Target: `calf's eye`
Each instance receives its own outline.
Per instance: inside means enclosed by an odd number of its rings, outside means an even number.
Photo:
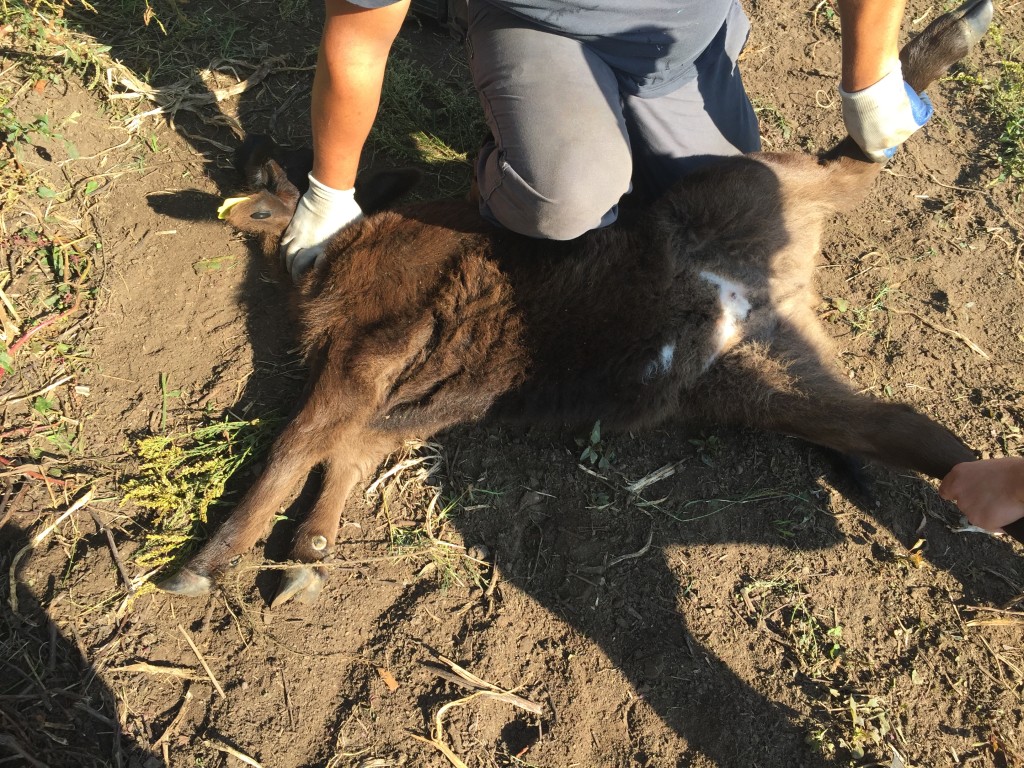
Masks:
[[[263,210],[259,210],[252,213],[250,217],[254,219],[264,219],[268,218],[272,215],[270,211]]]

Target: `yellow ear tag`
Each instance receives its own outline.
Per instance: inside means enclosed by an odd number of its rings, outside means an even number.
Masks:
[[[224,201],[218,209],[217,214],[218,219],[225,219],[231,209],[238,204],[249,199],[249,197],[236,197],[224,199]]]

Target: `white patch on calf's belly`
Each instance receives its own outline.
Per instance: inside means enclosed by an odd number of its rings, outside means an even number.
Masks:
[[[643,382],[648,382],[656,376],[664,375],[668,373],[672,365],[677,344],[673,341],[662,346],[660,350],[657,358],[648,362],[645,367],[642,378]]]
[[[746,288],[741,284],[707,271],[702,271],[700,277],[715,286],[719,292],[719,303],[721,311],[713,331],[711,341],[712,349],[704,363],[702,370],[706,370],[722,355],[742,339],[741,323],[746,320],[752,307],[746,296]],[[657,376],[664,376],[672,369],[677,345],[674,340],[663,345],[655,358],[648,361],[644,367],[642,379],[645,383],[650,381]]]
[[[705,369],[711,366],[718,357],[737,343],[741,338],[740,323],[748,318],[751,306],[745,294],[747,289],[743,285],[708,271],[701,271],[700,277],[718,288],[721,313],[715,329],[714,348],[705,363]]]
[[[676,346],[675,342],[672,342],[662,347],[658,363],[659,369],[662,374],[667,373],[671,367]]]

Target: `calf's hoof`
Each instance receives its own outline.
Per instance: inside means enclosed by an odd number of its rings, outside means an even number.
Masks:
[[[160,590],[174,594],[189,596],[197,596],[209,593],[212,586],[212,580],[208,576],[199,574],[187,568],[183,568],[176,574],[158,583],[157,586]]]
[[[972,45],[984,37],[992,21],[994,10],[991,0],[974,0],[966,3],[952,13],[952,15],[965,23],[965,32]]]
[[[294,597],[297,601],[308,604],[313,603],[319,595],[324,583],[323,569],[305,565],[284,570],[281,579],[277,592],[271,604],[271,608],[276,608]]]

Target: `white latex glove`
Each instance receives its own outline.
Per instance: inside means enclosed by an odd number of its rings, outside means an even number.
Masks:
[[[901,64],[897,63],[896,68],[875,84],[865,89],[849,93],[840,88],[843,116],[849,134],[874,162],[884,163],[894,155],[898,146],[927,122],[933,112],[932,104],[924,93],[918,94],[903,80]]]
[[[294,280],[298,280],[302,273],[317,261],[322,254],[326,243],[333,234],[362,217],[362,212],[354,198],[354,189],[338,190],[325,186],[309,174],[310,187],[300,200],[292,219],[281,239],[280,253],[286,268]]]

